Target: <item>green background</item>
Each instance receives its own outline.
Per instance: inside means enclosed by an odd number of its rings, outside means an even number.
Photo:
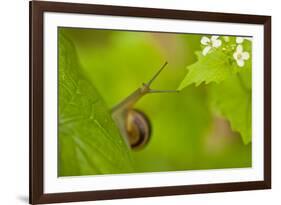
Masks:
[[[144,96],[135,106],[146,113],[152,123],[152,134],[150,142],[144,149],[137,151],[128,151],[131,167],[123,170],[113,168],[108,171],[96,170],[89,168],[84,171],[80,168],[75,171],[75,163],[81,164],[84,159],[78,158],[73,162],[73,150],[63,153],[64,149],[60,149],[59,167],[59,176],[93,174],[112,174],[132,172],[149,172],[172,171],[204,169],[251,167],[251,143],[245,145],[238,133],[231,131],[228,121],[219,114],[209,105],[208,86],[203,84],[197,87],[190,85],[178,93],[152,94]],[[177,89],[187,72],[186,67],[196,61],[195,51],[201,50],[200,41],[202,35],[160,33],[102,30],[70,28],[59,28],[59,34],[64,36],[74,45],[82,76],[95,87],[103,100],[108,110],[121,101],[144,82],[149,80],[165,61],[168,61],[168,65],[153,84],[152,89]],[[72,167],[66,169],[70,160],[74,163]],[[115,153],[108,150],[103,151],[109,155]],[[97,165],[101,167],[105,166],[102,160]],[[104,145],[97,149],[110,149]],[[119,158],[121,165],[127,161]],[[92,154],[92,158],[99,158],[99,155]],[[60,131],[60,139],[62,135]]]

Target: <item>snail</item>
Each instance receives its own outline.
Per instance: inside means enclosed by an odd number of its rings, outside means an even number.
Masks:
[[[149,119],[144,112],[134,108],[134,105],[145,95],[151,93],[158,93],[179,92],[176,90],[155,90],[150,88],[151,85],[167,64],[166,61],[163,66],[158,71],[147,83],[143,83],[141,87],[137,89],[122,101],[114,107],[112,109],[112,117],[120,131],[121,134],[124,138],[127,144],[131,149],[136,150],[143,148],[147,144],[150,139],[151,135],[151,124]]]

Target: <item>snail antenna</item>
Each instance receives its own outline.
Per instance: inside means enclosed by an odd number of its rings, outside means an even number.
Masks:
[[[158,90],[150,89],[150,86],[159,75],[168,63],[167,61],[166,61],[157,72],[151,79],[151,80],[147,82],[149,83],[143,84],[143,85],[149,88],[148,93],[165,93],[180,92],[177,90]]]
[[[145,85],[149,87],[150,87],[150,86],[153,82],[158,76],[168,63],[167,61],[166,61],[157,72],[151,79],[152,80],[149,80],[147,84]]]

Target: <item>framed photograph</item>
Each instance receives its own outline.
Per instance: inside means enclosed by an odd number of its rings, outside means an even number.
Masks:
[[[262,189],[271,189],[271,16],[266,16],[142,8],[50,2],[30,1],[30,203],[34,204],[141,197]]]

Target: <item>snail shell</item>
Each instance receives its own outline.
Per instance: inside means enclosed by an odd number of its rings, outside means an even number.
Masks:
[[[132,149],[140,149],[146,145],[149,142],[151,134],[151,124],[148,118],[142,111],[136,109],[132,109],[128,111],[126,118],[126,135],[127,133],[129,143]]]
[[[149,120],[147,116],[141,111],[133,108],[137,101],[141,99],[145,95],[149,93],[162,93],[179,92],[176,90],[154,90],[149,87],[152,83],[168,63],[166,61],[160,69],[147,83],[143,83],[141,87],[137,89],[118,104],[112,108],[112,117],[116,123],[120,131],[120,133],[124,138],[128,146],[135,150],[143,148],[149,141],[151,134],[151,125]]]

